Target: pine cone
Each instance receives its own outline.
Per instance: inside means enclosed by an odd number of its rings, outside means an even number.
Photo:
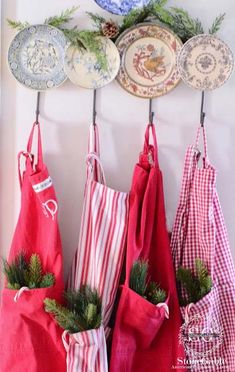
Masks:
[[[117,24],[115,22],[111,21],[106,21],[102,26],[102,31],[104,36],[111,39],[117,36],[119,32],[119,28]]]

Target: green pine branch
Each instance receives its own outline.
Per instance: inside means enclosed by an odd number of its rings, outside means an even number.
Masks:
[[[146,292],[147,286],[147,281],[148,263],[145,261],[140,260],[135,262],[134,263],[131,270],[130,278],[130,282],[129,284],[131,289],[137,293],[141,296],[144,297]]]
[[[93,26],[99,30],[101,29],[102,23],[103,25],[106,21],[107,20],[103,17],[96,13],[88,12],[85,13],[89,16],[88,17],[93,21]]]
[[[73,312],[72,312],[65,307],[57,303],[56,300],[47,298],[44,301],[45,307],[45,311],[52,314],[55,318],[56,322],[60,325],[60,327],[66,330],[68,330],[72,333],[76,333],[79,329],[80,331],[84,331],[83,326],[77,323],[76,319]]]
[[[219,30],[220,29],[223,22],[225,18],[226,13],[224,13],[216,17],[212,24],[212,25],[209,30],[209,34],[216,34]]]
[[[7,288],[12,289],[19,289],[24,286],[25,286],[31,289],[36,288],[42,288],[54,286],[55,280],[54,274],[50,273],[45,273],[44,275],[40,258],[38,254],[32,254],[28,263],[24,252],[20,252],[16,257],[15,260],[10,263],[3,259],[3,271],[6,277],[7,283]]]
[[[165,302],[166,300],[166,292],[158,286],[160,285],[152,281],[148,284],[147,288],[146,295],[148,301],[156,305],[159,303]]]
[[[62,306],[54,300],[46,298],[44,302],[46,311],[52,314],[57,322],[63,329],[67,330],[72,333],[80,332],[82,331],[99,328],[101,324],[102,318],[101,319],[102,310],[101,299],[96,291],[87,286],[83,286],[79,291],[69,291],[65,292],[66,306]]]
[[[40,288],[44,288],[51,287],[55,284],[55,278],[54,274],[50,273],[48,273],[43,275],[40,283]]]
[[[30,256],[29,271],[29,288],[32,288],[39,287],[39,285],[42,279],[42,269],[40,257],[36,254],[32,254],[31,258]]]
[[[211,277],[208,272],[208,270],[205,264],[201,259],[197,258],[195,261],[195,274],[189,269],[180,266],[177,272],[176,277],[179,283],[186,292],[186,297],[182,297],[180,292],[179,297],[181,306],[184,306],[190,303],[195,303],[211,291],[212,285],[212,281]]]
[[[31,25],[27,22],[16,21],[9,19],[7,19],[7,22],[10,27],[16,30],[20,31],[29,26]]]
[[[166,299],[166,292],[162,289],[160,287],[158,283],[151,281],[148,284],[148,262],[147,262],[143,260],[137,260],[133,265],[131,271],[129,284],[131,289],[150,302],[156,305],[165,301]]]
[[[59,28],[67,23],[69,23],[73,18],[74,13],[78,10],[79,7],[77,6],[73,6],[73,7],[61,12],[60,15],[53,16],[48,18],[44,21],[44,23],[54,27]]]

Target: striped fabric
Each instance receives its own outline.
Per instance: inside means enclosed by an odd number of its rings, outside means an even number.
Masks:
[[[69,283],[69,288],[79,289],[82,285],[86,284],[98,290],[99,294],[102,298],[102,316],[105,333],[108,334],[108,325],[112,311],[121,272],[124,254],[124,250],[126,237],[127,219],[129,198],[127,193],[118,192],[106,186],[105,182],[105,178],[99,155],[99,142],[97,125],[92,125],[90,130],[89,151],[87,158],[87,178],[80,234],[78,248],[73,263]],[[94,371],[101,372],[106,370],[106,364],[100,363]],[[78,372],[81,369],[70,369],[70,371]],[[82,369],[83,372],[91,369]]]
[[[205,155],[202,166],[198,164],[199,159],[198,144],[200,129],[199,128],[196,142],[196,146],[189,146],[186,155],[181,195],[171,239],[172,251],[176,271],[181,265],[195,271],[195,259],[200,258],[205,262],[212,278],[213,286],[212,291],[196,303],[180,308],[185,322],[182,329],[186,333],[193,329],[193,337],[182,337],[191,364],[191,369],[197,371],[226,371],[235,371],[235,271],[229,245],[227,233],[216,188],[216,171],[208,162],[205,130],[202,128]],[[181,294],[184,295],[182,288]]]
[[[70,335],[65,331],[62,338],[67,354],[67,360],[66,358],[68,372],[75,372],[84,371],[89,372],[108,371],[107,358],[106,342],[105,338],[104,329],[102,326],[98,329],[95,329]]]

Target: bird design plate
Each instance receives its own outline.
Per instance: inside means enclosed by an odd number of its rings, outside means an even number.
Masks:
[[[107,69],[102,69],[101,64],[97,59],[95,54],[88,51],[80,50],[72,46],[70,46],[67,48],[65,60],[65,70],[68,76],[72,83],[79,86],[90,89],[95,89],[100,88],[106,85],[112,81],[116,76],[118,72],[120,64],[120,58],[119,53],[114,43],[109,39],[104,37],[100,37],[99,40],[100,41],[101,55],[106,56],[107,65]]]
[[[131,10],[136,8],[140,8],[147,5],[150,1],[151,0],[95,0],[96,3],[102,8],[111,13],[119,15],[124,15],[128,14]]]
[[[185,83],[186,84],[191,87],[200,90],[213,90],[223,85],[229,78],[233,70],[234,64],[233,54],[229,47],[221,40],[212,35],[201,34],[193,37],[186,42],[178,55],[177,64],[180,76]]]
[[[182,46],[181,40],[170,30],[154,23],[143,23],[129,29],[119,36],[116,42],[121,58],[121,66],[117,76],[117,80],[123,88],[133,95],[145,98],[151,98],[161,96],[168,93],[179,83],[180,79],[176,66],[176,62],[177,54]]]
[[[18,82],[29,88],[39,91],[43,91],[60,85],[67,79],[64,69],[64,65],[65,49],[67,42],[63,32],[49,25],[34,25],[26,28],[19,32],[11,42],[8,52],[8,62],[11,72]]]

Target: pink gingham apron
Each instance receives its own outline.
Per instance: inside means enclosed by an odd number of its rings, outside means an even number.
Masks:
[[[224,220],[216,188],[216,171],[208,161],[205,129],[199,127],[195,146],[189,146],[186,154],[180,199],[172,234],[171,243],[174,262],[176,271],[180,265],[195,271],[195,259],[199,258],[204,261],[212,278],[213,286],[211,291],[195,304],[191,304],[181,308],[184,323],[181,334],[192,371],[235,371],[235,271],[231,254]],[[201,167],[199,163],[200,154],[197,148],[201,130],[203,135],[204,153]]]
[[[112,311],[119,282],[123,261],[126,236],[129,197],[127,193],[119,192],[112,189],[106,186],[104,173],[100,159],[99,148],[98,128],[97,125],[92,125],[90,130],[89,151],[87,158],[87,178],[80,234],[78,248],[75,256],[69,281],[69,288],[78,289],[84,284],[88,285],[97,290],[102,299],[102,326],[98,329],[80,333],[73,335],[64,335],[64,340],[70,338],[70,341],[66,341],[67,352],[67,367],[70,372],[80,371],[107,372],[107,357],[105,335],[107,336],[109,330],[108,326]]]

